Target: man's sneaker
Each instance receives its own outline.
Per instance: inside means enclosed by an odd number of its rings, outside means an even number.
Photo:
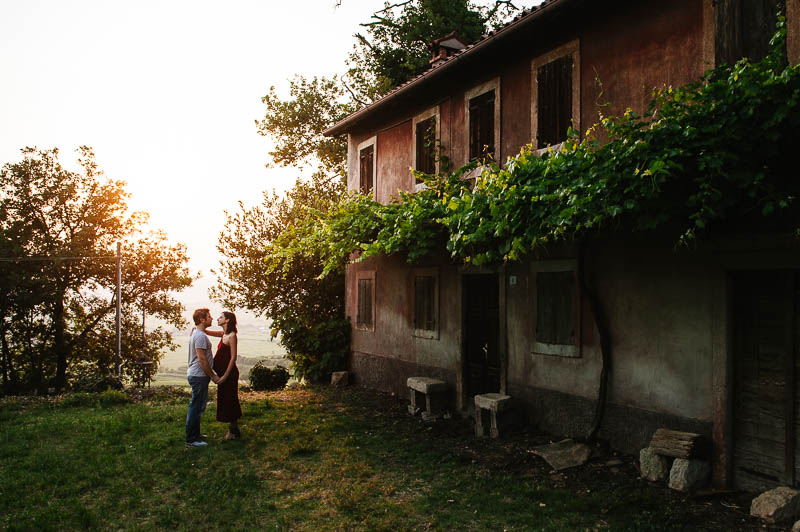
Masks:
[[[189,442],[187,442],[186,445],[188,447],[201,447],[209,445],[206,442],[197,440],[199,441]]]

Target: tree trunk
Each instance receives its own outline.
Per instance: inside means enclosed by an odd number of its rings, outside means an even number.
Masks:
[[[56,357],[56,367],[55,386],[57,390],[63,390],[66,386],[66,374],[67,356],[66,333],[66,324],[64,308],[64,292],[59,292],[56,299],[52,318],[54,329],[54,350]]]
[[[582,291],[586,296],[590,305],[599,336],[602,361],[597,403],[593,423],[586,437],[586,441],[590,442],[595,440],[603,421],[608,393],[608,382],[612,364],[610,332],[606,315],[602,303],[596,293],[590,288],[587,281],[585,264],[586,244],[581,244],[579,262],[579,277]]]
[[[2,351],[2,380],[4,392],[8,390],[10,355],[6,335],[7,328],[3,320],[0,326],[0,344]]]

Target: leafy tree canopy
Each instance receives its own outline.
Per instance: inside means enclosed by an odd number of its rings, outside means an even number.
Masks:
[[[455,30],[468,41],[475,40],[492,25],[517,9],[509,2],[495,1],[481,8],[466,0],[411,0],[392,4],[388,3],[363,25],[365,33],[356,35],[357,43],[346,74],[329,78],[296,76],[290,83],[288,99],[282,99],[273,86],[262,100],[266,108],[265,117],[257,123],[259,133],[272,139],[276,145],[270,153],[270,164],[297,167],[312,166],[311,180],[298,182],[284,197],[266,194],[261,205],[250,208],[241,205],[237,213],[229,214],[226,227],[219,239],[219,248],[225,257],[220,267],[223,276],[211,295],[232,307],[241,306],[261,313],[272,320],[275,333],[279,332],[296,374],[320,379],[342,364],[349,345],[349,325],[344,314],[344,278],[340,269],[336,275],[322,276],[324,265],[322,257],[341,252],[334,243],[316,239],[314,220],[346,205],[338,203],[345,190],[347,145],[344,137],[326,138],[322,132],[354,111],[420,72],[428,65],[427,43]],[[300,250],[298,242],[305,242],[307,247]]]
[[[90,148],[82,147],[78,150],[80,171],[71,171],[61,165],[57,149],[43,150],[25,148],[21,162],[5,164],[0,171],[0,246],[3,267],[0,274],[0,297],[3,387],[5,391],[52,386],[64,388],[69,375],[111,372],[115,350],[115,301],[101,294],[113,293],[116,281],[115,242],[123,242],[123,267],[122,296],[125,324],[131,327],[140,320],[142,306],[150,314],[176,326],[182,325],[181,306],[169,293],[190,285],[185,248],[169,245],[163,233],[141,234],[141,226],[147,220],[144,212],[128,214],[124,182],[105,178],[98,168]],[[141,342],[141,328],[123,330],[123,352],[126,375],[139,370],[132,362],[143,353],[155,371],[162,347],[171,345],[171,338],[161,329],[148,333],[146,349]]]

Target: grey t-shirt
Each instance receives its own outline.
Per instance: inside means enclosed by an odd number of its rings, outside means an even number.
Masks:
[[[196,329],[192,334],[189,344],[188,363],[187,376],[192,376],[203,377],[207,376],[204,371],[197,358],[196,349],[205,349],[209,367],[213,367],[213,359],[211,342],[208,337],[203,331]]]

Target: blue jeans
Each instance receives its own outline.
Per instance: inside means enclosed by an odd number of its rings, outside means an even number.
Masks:
[[[201,377],[193,376],[189,376],[188,381],[191,386],[192,394],[187,416],[186,421],[186,442],[191,443],[200,440],[200,426],[201,416],[206,408],[208,397],[208,387],[210,382],[210,378],[206,376]]]

